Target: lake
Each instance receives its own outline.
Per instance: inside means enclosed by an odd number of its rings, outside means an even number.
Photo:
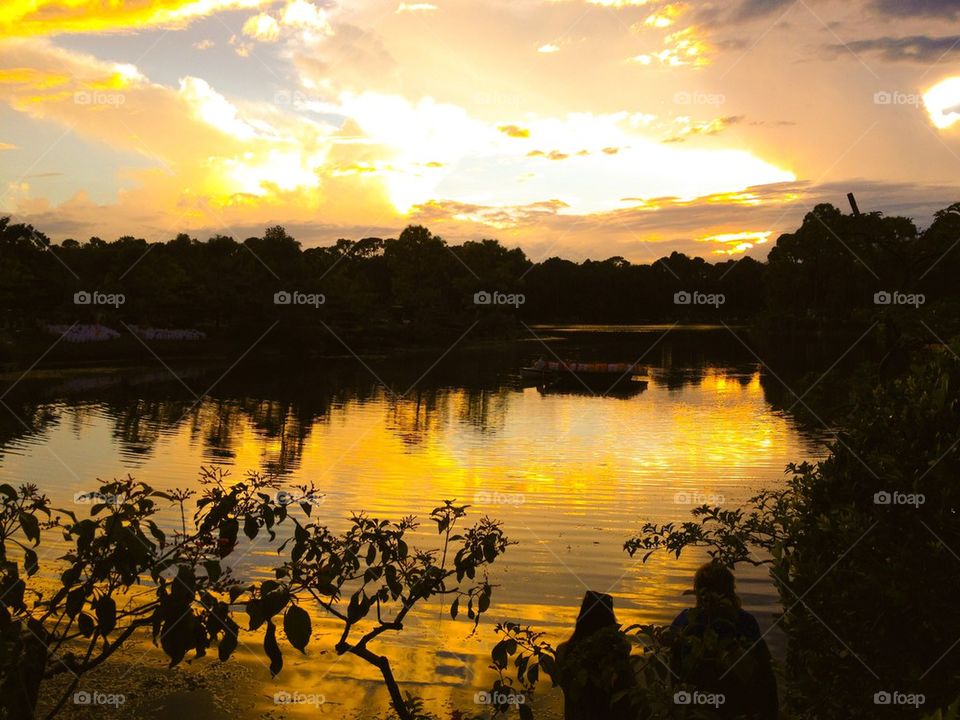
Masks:
[[[690,601],[684,594],[702,557],[631,559],[621,546],[646,521],[684,520],[695,503],[739,506],[757,490],[783,484],[786,463],[823,458],[829,434],[806,428],[777,402],[770,377],[729,328],[628,327],[536,327],[523,342],[402,354],[386,358],[336,358],[315,362],[271,360],[219,366],[168,367],[35,373],[6,379],[0,433],[0,482],[35,482],[61,507],[73,507],[75,493],[96,488],[95,479],[129,475],[163,489],[194,486],[200,466],[226,465],[237,478],[252,470],[278,473],[293,482],[314,481],[326,495],[317,514],[339,528],[354,510],[394,519],[414,513],[424,518],[446,498],[472,505],[468,519],[487,514],[502,521],[508,536],[519,543],[492,567],[493,604],[475,636],[465,618],[454,622],[438,603],[410,616],[401,635],[382,638],[373,650],[389,655],[403,689],[475,711],[473,692],[489,686],[488,656],[495,622],[509,619],[547,631],[555,644],[570,633],[585,588],[612,593],[621,623],[667,622]],[[386,696],[371,668],[358,660],[319,652],[334,645],[334,627],[318,617],[308,654],[296,658],[290,650],[283,673],[272,682],[253,638],[236,659],[251,671],[230,690],[238,718],[256,718],[273,709],[272,693],[285,691],[322,695],[337,716],[385,714]],[[650,382],[645,391],[604,395],[576,387],[560,393],[523,385],[518,370],[539,357],[641,363]],[[745,608],[756,614],[764,631],[775,621],[776,597],[766,572],[742,570],[737,577]],[[275,548],[250,547],[233,561],[238,570],[265,576],[276,559]],[[158,702],[150,708],[151,717],[174,717],[177,704]],[[557,707],[558,691],[547,691],[536,702],[547,711]],[[159,653],[125,655],[127,662],[162,663]],[[783,636],[776,630],[767,637],[776,655],[783,653]],[[425,545],[436,543],[431,523],[416,536]],[[168,512],[163,521],[172,528],[180,513]],[[292,708],[289,716],[310,715],[311,708]]]

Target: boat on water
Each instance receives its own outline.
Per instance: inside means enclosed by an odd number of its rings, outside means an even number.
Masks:
[[[571,362],[565,361],[545,361],[541,359],[532,365],[521,368],[521,375],[524,383],[559,392],[585,390],[594,394],[608,394],[614,391],[627,389],[634,392],[639,392],[646,389],[649,381],[637,376],[646,374],[646,369],[634,363]]]
[[[525,377],[535,378],[562,375],[585,376],[596,376],[609,378],[622,376],[626,378],[645,373],[645,369],[634,363],[573,362],[565,361],[549,361],[539,360],[532,365],[521,368],[521,374]]]

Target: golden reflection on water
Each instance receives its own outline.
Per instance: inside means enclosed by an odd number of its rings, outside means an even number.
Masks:
[[[12,443],[1,456],[0,479],[37,482],[58,502],[91,487],[92,478],[128,474],[162,488],[190,485],[200,465],[217,461],[232,465],[235,476],[254,469],[287,470],[292,481],[314,481],[327,494],[320,515],[339,528],[352,510],[393,518],[413,513],[424,517],[445,498],[456,499],[501,520],[509,536],[518,542],[492,570],[493,604],[477,635],[470,636],[468,622],[453,622],[438,603],[421,609],[408,620],[402,635],[380,641],[374,650],[387,653],[407,690],[472,708],[473,691],[490,686],[487,655],[494,642],[492,625],[499,620],[519,621],[547,631],[555,643],[570,633],[584,589],[612,592],[621,623],[667,622],[687,603],[683,593],[700,558],[632,560],[622,550],[623,541],[645,521],[682,520],[701,501],[736,506],[761,487],[781,484],[786,463],[822,456],[822,444],[802,434],[788,416],[774,411],[765,398],[758,373],[707,369],[682,379],[656,371],[646,392],[628,399],[540,393],[536,388],[477,391],[454,389],[415,393],[401,399],[385,394],[333,403],[320,417],[299,417],[293,405],[266,401],[207,401],[176,423],[188,408],[142,403],[118,415],[93,405],[60,407],[60,422],[29,442]],[[325,695],[335,716],[360,707],[385,707],[386,699],[373,668],[354,658],[320,653],[335,643],[335,627],[320,616],[307,658],[290,650],[282,676],[271,682],[252,634],[240,659],[262,673],[263,685],[247,690],[255,707],[249,718],[271,708],[273,693],[283,690]],[[738,576],[746,607],[757,613],[765,629],[772,622],[773,590],[762,571],[744,571]],[[277,557],[273,550],[261,550],[241,562],[240,571],[267,574]],[[432,528],[423,527],[416,538],[428,546],[436,542]],[[290,717],[310,714],[311,708],[287,708]],[[545,693],[540,702],[555,707],[557,693]]]

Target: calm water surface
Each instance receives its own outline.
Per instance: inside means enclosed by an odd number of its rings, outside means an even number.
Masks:
[[[498,517],[516,545],[491,569],[495,590],[491,612],[474,637],[466,620],[453,622],[438,604],[410,618],[403,633],[379,644],[408,690],[473,709],[473,691],[488,686],[487,654],[495,641],[491,626],[498,620],[514,620],[546,630],[555,643],[569,633],[585,588],[613,593],[621,623],[668,621],[688,602],[683,593],[700,558],[632,560],[622,550],[623,541],[645,521],[685,520],[693,504],[707,501],[735,507],[760,488],[780,485],[786,463],[823,457],[826,435],[804,430],[770,399],[775,396],[755,359],[727,330],[644,328],[613,332],[608,328],[536,328],[538,337],[504,348],[449,353],[437,364],[440,351],[386,359],[344,360],[216,369],[176,368],[177,379],[164,368],[81,374],[19,381],[4,401],[15,411],[0,423],[0,481],[38,483],[57,503],[72,503],[74,494],[95,487],[95,479],[130,474],[159,488],[191,487],[201,465],[226,465],[236,477],[253,470],[281,473],[292,482],[313,481],[325,492],[321,515],[338,528],[353,510],[391,518],[428,512],[447,497],[473,505],[471,512]],[[272,693],[282,690],[324,695],[334,714],[368,716],[387,702],[373,672],[360,661],[319,653],[333,645],[335,628],[318,617],[308,657],[287,656],[288,664],[278,679],[271,682],[253,637],[239,659],[253,668],[251,686],[234,689],[252,719],[273,708]],[[554,393],[523,386],[516,370],[539,356],[616,362],[643,359],[650,382],[645,392],[599,397],[587,391]],[[775,621],[774,592],[764,573],[743,571],[737,577],[746,608],[756,613],[764,630]],[[276,559],[275,550],[252,546],[236,562],[240,571],[265,575]],[[548,710],[556,706],[555,691],[537,699]],[[417,540],[429,546],[435,538],[426,525]],[[781,653],[783,639],[776,630],[767,639]]]

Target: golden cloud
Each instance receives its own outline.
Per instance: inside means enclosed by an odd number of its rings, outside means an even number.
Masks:
[[[501,132],[510,137],[517,138],[530,138],[530,133],[529,129],[524,128],[514,125],[500,125],[497,129]]]
[[[98,0],[8,0],[0,5],[0,37],[17,37],[71,33],[111,32],[160,26],[169,27],[182,27],[192,20],[226,10],[256,8],[261,5],[269,5],[271,0],[143,0],[139,2],[105,2]]]
[[[0,74],[0,99],[32,118],[68,126],[79,136],[96,140],[119,150],[136,153],[155,162],[151,168],[120,172],[124,180],[135,185],[133,190],[118,190],[117,205],[111,212],[110,224],[119,229],[152,224],[159,231],[173,223],[183,228],[268,222],[282,206],[284,219],[292,222],[322,213],[332,222],[358,216],[381,220],[397,217],[388,202],[383,177],[376,174],[371,178],[341,171],[362,161],[364,149],[338,143],[339,129],[280,111],[275,106],[236,104],[220,94],[202,79],[186,77],[176,89],[152,83],[133,67],[100,61],[88,55],[55,48],[45,40],[14,40],[0,43],[0,67],[17,61],[25,66]],[[44,199],[30,197],[28,184],[9,193],[4,203],[18,215],[54,212]],[[91,215],[104,213],[80,192],[71,201],[55,208],[64,221],[84,226]]]
[[[744,231],[729,233],[722,233],[700,238],[696,241],[713,244],[718,244],[722,246],[711,251],[712,253],[730,256],[744,253],[757,245],[766,243],[774,231]]]

